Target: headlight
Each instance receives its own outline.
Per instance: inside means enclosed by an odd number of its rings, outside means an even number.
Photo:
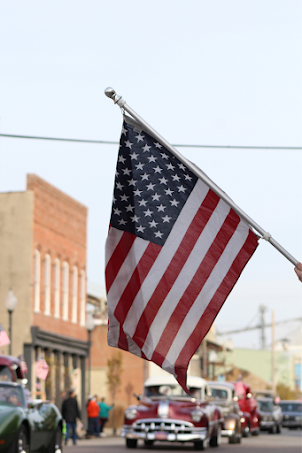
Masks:
[[[194,422],[199,422],[201,420],[203,413],[199,410],[195,410],[191,412],[191,417]]]
[[[302,419],[302,417],[300,416],[296,416],[295,419],[297,421],[301,421]]]
[[[245,423],[245,417],[241,417],[240,421],[242,422],[240,423]]]
[[[137,411],[136,409],[132,409],[130,408],[126,410],[124,414],[126,419],[131,420],[135,419],[137,415]]]

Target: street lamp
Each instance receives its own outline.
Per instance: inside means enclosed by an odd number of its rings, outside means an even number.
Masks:
[[[5,299],[5,304],[7,311],[8,309],[9,317],[9,336],[10,340],[9,349],[9,355],[13,354],[12,353],[12,314],[17,304],[17,299],[13,293],[14,292],[10,289],[6,298]]]
[[[89,346],[88,355],[88,359],[89,363],[88,368],[89,375],[88,382],[88,395],[90,395],[91,381],[91,334],[95,326],[94,319],[91,313],[90,312],[87,316],[86,321],[86,326],[88,333],[88,348]]]

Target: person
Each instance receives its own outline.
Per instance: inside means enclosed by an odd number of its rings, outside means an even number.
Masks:
[[[80,413],[75,393],[75,392],[72,388],[69,392],[68,397],[63,401],[62,408],[62,416],[66,423],[66,430],[65,445],[67,445],[70,436],[70,432],[72,432],[72,440],[74,445],[76,445],[76,441],[77,437],[76,432],[76,425],[77,419],[80,420]]]
[[[109,416],[109,412],[114,406],[113,404],[110,406],[105,403],[105,399],[106,398],[102,397],[100,402],[98,402],[99,409],[99,413],[98,415],[99,419],[100,433],[101,436],[104,436],[103,430],[104,426],[108,420]]]
[[[100,436],[99,415],[99,407],[96,401],[96,397],[88,397],[89,401],[87,405],[88,426],[88,431],[90,436],[94,436],[98,437]]]
[[[299,280],[302,282],[302,264],[299,262],[298,262],[296,267],[294,269]]]
[[[18,395],[14,392],[13,392],[9,395],[8,400],[8,402],[11,404],[16,405],[20,405],[18,398]]]

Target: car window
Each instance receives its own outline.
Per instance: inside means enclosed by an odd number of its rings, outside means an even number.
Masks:
[[[175,396],[176,397],[188,397],[188,395],[182,388],[179,384],[175,384],[171,385],[163,385],[151,386],[145,387],[144,394],[149,397]],[[189,391],[191,396],[195,398],[201,398],[201,388],[189,387]]]
[[[7,386],[1,386],[0,384],[0,404],[8,404],[14,406],[22,406],[24,402],[23,401],[23,395],[21,390],[19,387]]]
[[[274,408],[273,403],[270,401],[258,401],[258,403],[260,411],[265,412],[273,412]]]
[[[0,367],[0,381],[3,381],[12,382],[12,376],[10,371],[8,367],[3,365],[1,366]]]
[[[281,402],[280,404],[279,402],[280,408],[281,406],[282,411],[289,412],[302,412],[302,404],[298,403],[285,403]]]
[[[226,399],[228,398],[228,394],[227,390],[214,388],[211,388],[211,392],[213,397],[216,399]]]

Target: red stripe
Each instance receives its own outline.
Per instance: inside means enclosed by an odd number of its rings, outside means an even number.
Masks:
[[[128,313],[135,298],[142,284],[149,272],[156,259],[162,248],[162,247],[158,245],[153,243],[149,243],[144,253],[136,267],[120,299],[114,312],[114,315],[119,322],[123,325]]]
[[[128,351],[128,343],[127,338],[123,330],[120,325],[120,331],[118,343],[118,348]]]
[[[160,366],[162,366],[164,360],[188,312],[191,308],[222,254],[229,241],[233,235],[240,221],[240,218],[232,209],[228,215],[201,263],[183,295],[179,301],[164,330],[153,354],[151,360]]]
[[[186,382],[186,372],[189,362],[213,323],[218,313],[235,284],[244,268],[258,246],[258,241],[256,235],[250,230],[249,234],[243,246],[233,262],[231,267],[212,299],[184,347],[180,353],[175,363],[175,370],[178,382],[185,388]]]
[[[105,273],[106,279],[106,288],[108,293],[112,284],[124,261],[127,256],[136,237],[136,236],[128,232],[124,232],[112,255],[109,260],[107,264]]]
[[[143,313],[142,314],[133,337],[134,340],[141,349],[142,349],[150,327],[158,311],[178,276],[193,248],[195,244],[217,205],[220,199],[215,193],[210,190],[209,191],[191,223],[183,239],[165,272],[147,304]]]

